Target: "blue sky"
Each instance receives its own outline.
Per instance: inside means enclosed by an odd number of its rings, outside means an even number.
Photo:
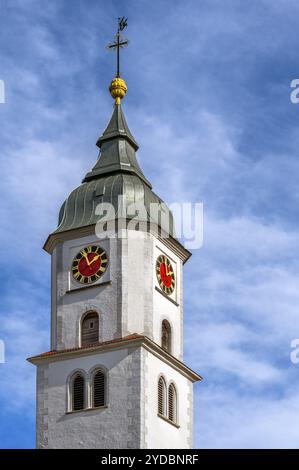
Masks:
[[[78,184],[97,159],[95,142],[105,127],[112,111],[112,101],[106,89],[115,71],[115,57],[104,48],[112,40],[117,16],[128,15],[130,45],[123,53],[122,71],[129,89],[123,107],[131,129],[140,146],[139,161],[154,190],[169,203],[178,200],[204,203],[204,246],[195,252],[185,268],[185,361],[206,378],[196,386],[195,446],[202,448],[233,447],[299,447],[299,367],[290,362],[290,341],[299,336],[298,247],[299,106],[290,102],[290,81],[299,76],[298,36],[299,4],[294,0],[268,0],[236,1],[198,0],[147,2],[143,0],[112,1],[52,0],[1,0],[0,5],[0,77],[6,85],[6,104],[0,104],[1,180],[2,197],[0,201],[2,266],[1,275],[0,338],[6,342],[6,364],[0,364],[0,447],[35,447],[35,370],[24,358],[49,348],[50,258],[42,249],[43,242],[56,225],[59,207],[67,194]]]

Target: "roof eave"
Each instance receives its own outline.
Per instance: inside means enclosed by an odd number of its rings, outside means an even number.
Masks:
[[[95,233],[95,224],[74,228],[59,232],[52,232],[47,238],[44,244],[43,249],[51,255],[57,244],[77,237],[81,237],[91,235]],[[175,252],[178,257],[182,260],[183,264],[187,262],[192,255],[192,253],[187,249],[175,238],[170,235],[165,237],[161,228],[162,227],[157,227],[154,223],[150,223],[150,228],[155,228],[153,235],[157,236],[162,243],[167,247]]]

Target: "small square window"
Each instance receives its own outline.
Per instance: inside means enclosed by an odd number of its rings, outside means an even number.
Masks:
[[[94,328],[94,323],[92,322],[91,321],[89,326],[91,330],[92,329]]]

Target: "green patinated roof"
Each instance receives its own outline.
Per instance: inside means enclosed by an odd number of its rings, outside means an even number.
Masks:
[[[154,216],[150,217],[150,205],[153,203],[159,204],[159,208],[163,202],[140,178],[132,174],[111,174],[111,175],[83,183],[70,194],[61,208],[59,218],[59,226],[55,232],[59,232],[89,225],[94,224],[99,220],[99,215],[95,215],[95,209],[98,204],[103,203],[111,203],[114,208],[116,217],[121,216],[119,212],[119,196],[123,196],[123,203],[126,210],[132,203],[142,203],[146,211],[145,217],[141,216],[140,219],[154,222],[166,230],[168,226],[161,220]],[[163,211],[165,215],[169,214],[169,232],[173,236],[173,223],[172,214],[168,211],[167,207],[163,205]]]
[[[135,152],[138,148],[138,145],[131,133],[126,122],[121,106],[122,105],[115,105],[113,113],[109,123],[102,136],[98,139],[97,144],[101,150],[99,158],[92,170],[86,175],[83,181],[84,182],[99,178],[99,176],[117,172],[135,174],[141,178],[150,188],[151,186],[150,182],[145,177],[137,161]]]
[[[148,221],[156,223],[167,231],[168,225],[164,226],[163,218],[158,215],[150,217],[150,204],[155,203],[160,205],[160,212],[169,219],[169,234],[174,236],[173,220],[172,215],[165,204],[152,190],[152,186],[143,173],[137,161],[135,152],[139,147],[129,129],[120,105],[115,105],[111,119],[104,133],[98,140],[97,144],[100,148],[100,155],[94,167],[86,175],[81,185],[72,191],[62,206],[60,212],[58,226],[54,233],[63,232],[69,230],[94,224],[99,220],[99,216],[95,214],[95,208],[100,203],[112,203],[116,216],[120,217],[119,210],[119,197],[121,195],[125,209],[133,203],[143,203],[145,210],[144,218]]]

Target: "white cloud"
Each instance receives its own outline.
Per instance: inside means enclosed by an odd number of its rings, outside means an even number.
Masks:
[[[290,386],[288,393],[281,397],[273,395],[268,396],[262,395],[256,397],[254,387],[242,392],[234,392],[231,388],[206,386],[198,385],[195,403],[197,412],[196,441],[197,446],[201,448],[298,448],[299,436],[298,420],[299,410],[299,394],[298,385]]]
[[[68,194],[75,186],[80,184],[80,178],[83,173],[83,162],[70,155],[71,147],[60,142],[56,143],[36,140],[29,140],[21,147],[17,149],[10,149],[4,156],[1,172],[4,176],[4,185],[3,189],[10,197],[3,200],[1,206],[1,214],[2,220],[6,220],[6,230],[3,230],[1,235],[6,238],[9,232],[9,238],[6,243],[15,244],[20,232],[30,245],[40,243],[41,237],[45,239],[49,231],[55,229],[57,222],[59,208]],[[9,165],[5,164],[9,160]]]
[[[269,383],[274,384],[281,379],[282,373],[279,369],[271,364],[272,357],[268,360],[259,357],[260,352],[254,349],[249,350],[248,346],[260,344],[260,338],[258,334],[236,322],[230,322],[222,323],[218,320],[202,321],[198,320],[197,323],[193,318],[193,322],[185,330],[186,338],[188,338],[188,353],[186,357],[188,361],[201,373],[203,373],[201,369],[205,370],[214,377],[218,374],[229,377],[236,377],[242,383],[251,383],[258,387],[262,386]],[[209,375],[207,379],[209,382]]]
[[[19,412],[31,416],[34,411],[35,393],[35,367],[26,362],[26,358],[35,353],[48,349],[49,337],[49,332],[45,325],[47,325],[49,320],[49,306],[44,304],[45,300],[40,292],[40,286],[33,282],[18,279],[18,296],[15,295],[15,286],[9,287],[4,298],[2,295],[2,307],[5,311],[5,315],[1,315],[1,337],[5,343],[5,363],[1,365],[1,385],[0,392],[2,408],[2,412],[9,413],[10,411]]]

